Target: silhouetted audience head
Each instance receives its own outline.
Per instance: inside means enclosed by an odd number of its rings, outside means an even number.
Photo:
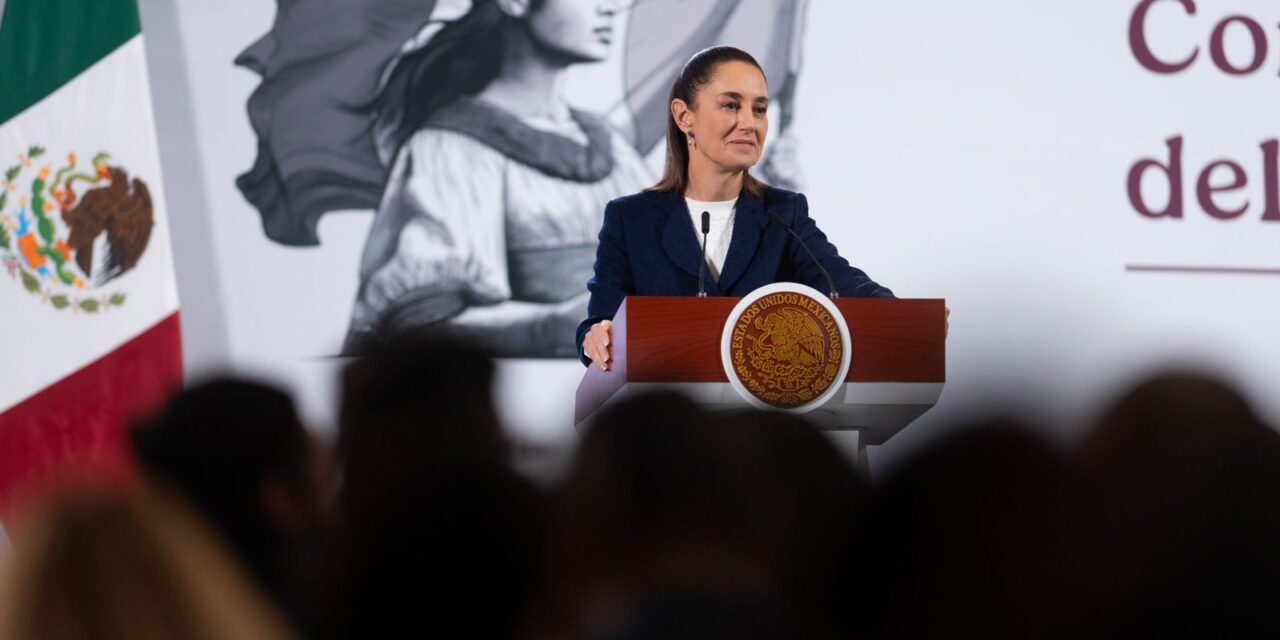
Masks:
[[[1122,395],[1098,420],[1082,441],[1076,460],[1081,476],[1080,513],[1089,526],[1090,574],[1096,626],[1120,636],[1196,635],[1201,637],[1264,636],[1280,634],[1280,620],[1274,615],[1275,603],[1280,601],[1280,437],[1256,416],[1240,394],[1220,380],[1197,373],[1166,373],[1148,379]]]
[[[875,638],[920,638],[948,636],[961,632],[987,638],[1038,638],[1063,636],[1071,614],[1073,548],[1067,511],[1069,485],[1062,457],[1054,447],[1015,423],[996,422],[962,428],[896,469],[879,486],[866,515],[864,531],[853,540],[862,563],[847,597],[850,624]]]
[[[750,638],[791,631],[775,602],[779,560],[786,537],[787,492],[764,454],[763,428],[735,430],[729,421],[714,418],[686,397],[672,393],[650,393],[621,401],[601,411],[588,427],[557,495],[559,565],[566,570],[567,590],[585,633],[617,633],[619,637],[658,637],[675,626],[701,629],[707,638],[746,633]]]
[[[439,339],[426,334],[405,334],[385,343],[374,344],[346,367],[342,377],[342,397],[339,415],[339,446],[344,468],[344,494],[362,496],[401,484],[400,475],[413,473],[423,464],[462,459],[479,464],[506,465],[509,449],[493,403],[493,364],[485,353],[464,344]]]
[[[830,437],[820,432],[801,416],[778,411],[741,410],[729,412],[720,417],[727,425],[726,436],[738,440],[740,445],[755,444],[754,473],[771,478],[781,492],[780,503],[786,514],[784,533],[776,572],[780,594],[792,611],[805,620],[805,637],[842,635],[845,630],[838,626],[847,603],[838,598],[839,588],[848,577],[861,571],[859,552],[850,542],[858,529],[869,492],[846,457],[835,447]]]
[[[331,608],[325,634],[334,637],[448,637],[509,638],[522,635],[532,623],[533,605],[545,592],[545,504],[535,489],[508,466],[506,442],[492,402],[493,366],[485,354],[462,345],[420,337],[404,337],[367,352],[346,367],[339,439],[344,483],[340,508],[340,543]]]
[[[170,401],[160,416],[133,431],[134,449],[147,476],[175,487],[221,533],[253,574],[291,612],[302,606],[299,583],[306,559],[298,555],[317,530],[321,511],[317,452],[296,413],[292,399],[280,389],[262,383],[229,378],[209,380],[181,392]]]
[[[15,545],[0,576],[0,640],[172,640],[288,639],[295,636],[219,539],[175,498],[152,494],[139,496],[85,495],[69,497],[30,518],[14,539]]]

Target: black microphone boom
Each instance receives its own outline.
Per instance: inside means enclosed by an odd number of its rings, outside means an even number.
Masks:
[[[779,225],[798,241],[800,245],[806,252],[828,282],[829,288],[829,297],[833,299],[838,299],[839,295],[833,279],[830,274],[823,266],[809,247],[790,225],[785,222],[778,214],[771,210],[767,210],[767,214],[771,220]]]
[[[706,298],[705,285],[705,278],[704,274],[706,265],[706,248],[707,238],[710,228],[710,215],[708,211],[703,211],[701,215],[702,249],[702,260],[699,266],[699,272],[698,285],[699,289],[697,297],[702,298]]]

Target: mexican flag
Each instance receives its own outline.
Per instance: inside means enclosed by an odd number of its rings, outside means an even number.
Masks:
[[[168,223],[139,16],[135,0],[0,0],[0,520],[27,494],[71,482],[112,483],[129,481],[132,467],[125,431],[130,422],[157,407],[181,382],[181,350],[177,294],[168,237]]]

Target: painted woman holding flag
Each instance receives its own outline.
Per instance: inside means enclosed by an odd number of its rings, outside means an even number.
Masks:
[[[707,39],[722,37],[726,28],[783,31],[775,49],[789,52],[799,28],[797,20],[775,20],[776,15],[797,16],[797,0],[750,0],[746,16],[736,3],[692,7],[674,0],[647,0],[631,14],[622,98],[606,117],[573,108],[564,95],[565,73],[576,65],[605,60],[615,39],[615,15],[631,3],[620,0],[449,0],[434,3],[429,20],[401,44],[378,69],[373,98],[333,114],[368,134],[343,137],[330,128],[274,120],[275,129],[293,127],[298,143],[312,146],[316,137],[332,137],[331,149],[291,155],[271,148],[282,161],[264,166],[263,153],[255,170],[241,179],[241,189],[262,210],[268,234],[284,243],[315,244],[314,220],[331,201],[355,208],[350,194],[376,195],[376,216],[365,243],[346,351],[404,330],[427,326],[473,340],[500,356],[571,357],[577,353],[573,331],[586,312],[585,284],[591,276],[604,206],[609,200],[652,184],[654,174],[642,156],[663,138],[664,90],[655,81]],[[303,21],[282,9],[275,31],[244,55],[244,64],[260,69],[271,84],[270,48],[285,40],[281,25],[292,24],[301,32]],[[325,157],[323,165],[281,180],[275,174],[286,157],[296,163]],[[403,29],[391,3],[376,4],[380,30]],[[351,175],[367,139],[367,151],[384,169]],[[683,8],[688,22],[670,26],[672,8]],[[264,143],[271,137],[264,118],[254,120]],[[284,221],[269,214],[302,201],[308,208],[284,209]],[[347,137],[356,140],[345,154],[340,146]],[[363,121],[349,117],[355,110],[368,116]],[[344,55],[336,49],[319,54]]]
[[[393,66],[375,107],[379,150],[385,150],[391,168],[386,188],[364,250],[360,271],[361,283],[351,324],[351,340],[374,338],[429,324],[465,336],[505,355],[573,355],[572,331],[586,310],[585,282],[589,278],[603,205],[617,194],[640,188],[650,179],[650,172],[631,144],[599,117],[571,108],[563,97],[563,73],[570,65],[605,59],[612,36],[613,0],[478,0],[464,16],[442,28],[425,45],[402,56]]]

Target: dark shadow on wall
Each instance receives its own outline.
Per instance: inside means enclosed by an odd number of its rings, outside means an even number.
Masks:
[[[202,369],[225,366],[229,347],[229,335],[223,315],[223,295],[216,265],[212,228],[199,141],[197,137],[185,49],[181,39],[177,11],[173,0],[139,0],[159,149],[164,175],[164,188],[169,207],[170,237],[182,314],[184,358],[189,375],[195,367]]]

